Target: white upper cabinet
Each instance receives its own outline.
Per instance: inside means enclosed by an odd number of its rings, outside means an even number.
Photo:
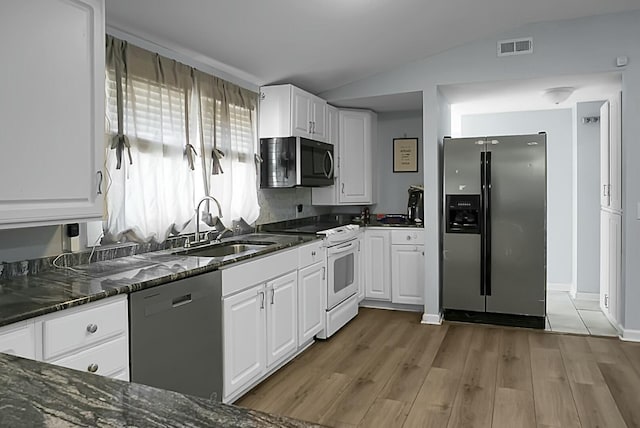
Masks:
[[[339,153],[340,175],[338,179],[339,204],[371,204],[375,202],[373,198],[372,153],[372,143],[376,134],[375,129],[376,117],[374,113],[365,111],[341,110],[339,114]]]
[[[104,71],[105,49],[104,6],[103,0],[4,0],[0,9],[5,19],[0,27],[0,36],[5,42],[0,47],[0,57],[8,59],[0,70],[0,122],[2,155],[0,159],[0,228],[23,227],[103,218],[102,193],[106,187],[102,170],[104,163]]]
[[[618,96],[610,99],[602,105],[600,110],[601,160],[601,183],[600,190],[601,206],[618,212],[622,212],[621,171],[621,98]]]
[[[259,138],[269,138],[299,136],[323,142],[327,141],[327,106],[325,101],[318,97],[289,84],[284,85],[266,86],[261,88],[260,93],[259,122]]]
[[[339,110],[329,105],[328,110],[328,133],[329,141],[335,145],[334,153],[338,156],[334,172],[335,186],[316,188],[312,188],[312,205],[352,205],[371,204],[375,203],[375,192],[372,171],[373,153],[373,143],[376,139],[377,117],[374,112],[354,110]]]

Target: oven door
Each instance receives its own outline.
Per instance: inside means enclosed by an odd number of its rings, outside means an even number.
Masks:
[[[330,310],[346,299],[357,293],[359,281],[359,275],[358,240],[353,240],[328,248],[327,252],[328,272],[327,297],[327,309]]]
[[[334,184],[334,168],[333,145],[299,137],[299,147],[297,151],[299,154],[300,186],[317,187],[330,186]]]

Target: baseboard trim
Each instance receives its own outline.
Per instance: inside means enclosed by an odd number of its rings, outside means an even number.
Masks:
[[[640,330],[624,329],[622,329],[622,334],[620,335],[620,339],[624,341],[633,342],[640,342]]]
[[[548,282],[547,285],[547,290],[550,291],[554,291],[571,292],[572,290],[572,284],[570,283],[554,283]]]
[[[599,293],[576,292],[576,296],[573,298],[576,299],[594,301],[599,301],[600,297]]]
[[[367,300],[365,299],[359,303],[360,308],[361,307],[379,309],[392,310],[414,312],[422,312],[424,308],[424,305],[401,304],[395,304],[390,302],[380,301]]]
[[[443,317],[442,313],[435,314],[431,314],[423,313],[421,322],[422,324],[437,325],[442,325]]]

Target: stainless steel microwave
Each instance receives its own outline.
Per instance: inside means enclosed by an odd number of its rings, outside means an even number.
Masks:
[[[260,152],[262,159],[260,188],[311,187],[326,187],[334,184],[334,166],[333,145],[316,141],[301,137],[287,137],[283,138],[264,138],[260,140]]]

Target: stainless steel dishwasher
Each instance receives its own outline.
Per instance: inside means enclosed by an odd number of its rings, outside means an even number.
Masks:
[[[222,328],[221,271],[215,271],[176,281],[159,286],[131,293],[129,300],[130,322],[130,369],[131,381],[178,392],[202,397],[216,401],[222,401]]]

